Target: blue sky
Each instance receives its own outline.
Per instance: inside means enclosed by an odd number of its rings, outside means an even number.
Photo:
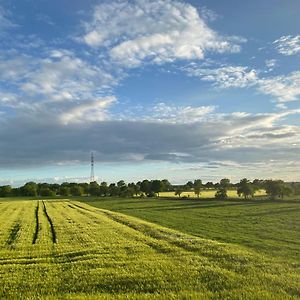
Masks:
[[[299,181],[300,153],[300,18],[300,4],[298,0],[210,1],[149,0],[83,1],[76,0],[46,1],[0,1],[0,184],[18,185],[30,180],[55,182],[88,180],[90,152],[94,152],[96,161],[95,172],[99,181],[136,181],[145,178],[167,178],[175,184],[199,178],[205,181],[216,181],[224,177],[236,181],[243,177],[253,178],[281,178],[291,181]]]

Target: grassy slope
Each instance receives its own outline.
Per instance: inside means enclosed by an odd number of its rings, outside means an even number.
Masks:
[[[240,247],[199,238],[118,213],[99,209],[74,201],[52,201],[0,202],[0,282],[0,298],[11,299],[40,299],[44,298],[85,299],[174,299],[187,299],[296,299],[300,297],[299,272],[296,265],[289,262],[283,264],[274,259]],[[55,231],[55,239],[51,228],[51,222]],[[33,238],[37,231],[37,239]]]
[[[285,260],[300,261],[300,200],[290,200],[271,202],[268,200],[229,200],[225,201],[207,200],[194,200],[190,199],[186,200],[154,199],[96,199],[98,200],[87,202],[94,206],[120,212],[134,216],[194,235],[205,238],[242,245],[269,255]]]

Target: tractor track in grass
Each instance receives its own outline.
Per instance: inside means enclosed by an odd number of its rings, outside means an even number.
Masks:
[[[55,228],[52,220],[47,211],[46,206],[43,200],[42,202],[43,206],[43,210],[44,214],[46,217],[50,226],[52,240],[53,244],[56,244],[57,242],[57,240]]]
[[[36,244],[37,238],[38,238],[38,234],[40,229],[39,222],[39,202],[38,200],[37,205],[35,209],[35,230],[32,241],[32,244]]]
[[[19,221],[17,221],[11,229],[10,232],[9,236],[6,242],[6,244],[10,246],[14,244],[14,243],[17,239],[18,235],[18,233],[20,230],[21,226],[21,222]]]
[[[154,241],[148,241],[142,238],[135,236],[135,240],[143,243],[151,248],[156,252],[160,254],[167,254],[174,253],[175,249],[169,248],[169,245],[175,246],[180,249],[188,251],[187,249],[178,244],[172,243],[163,236],[157,234],[156,229],[155,232],[150,232],[147,230],[141,230],[142,228],[128,221],[122,220],[116,216],[112,215],[108,211],[100,210],[102,211],[96,210],[92,210],[73,203],[71,204],[78,208],[77,211],[82,214],[93,218],[94,223],[100,223],[95,216],[90,213],[101,214],[113,221],[124,226],[129,228],[142,235],[146,237],[154,239]],[[85,210],[81,212],[79,209]]]

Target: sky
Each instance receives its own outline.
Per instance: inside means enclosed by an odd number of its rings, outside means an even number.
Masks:
[[[204,181],[218,181],[225,176],[235,183],[242,178],[279,178],[289,181],[300,181],[300,0],[254,0],[250,1],[230,0],[114,0],[107,1],[95,0],[22,0],[0,1],[0,185],[9,184],[16,186],[32,180],[39,182],[89,181],[90,172],[90,154],[95,153],[95,174],[98,181],[114,182],[123,179],[128,182],[146,179],[168,179],[175,184],[200,178]]]

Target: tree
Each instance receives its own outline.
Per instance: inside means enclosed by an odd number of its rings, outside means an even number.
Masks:
[[[188,181],[185,185],[185,187],[187,191],[191,191],[193,189],[194,185],[195,184],[191,181]]]
[[[140,190],[140,186],[137,182],[137,184],[133,183],[129,183],[128,186],[129,188],[133,189],[134,193],[135,197],[136,196],[140,195],[141,191]]]
[[[92,196],[99,196],[100,192],[100,188],[99,184],[95,181],[94,182],[90,182],[89,187],[89,194]]]
[[[27,182],[21,189],[21,195],[23,196],[36,197],[38,195],[37,190],[37,184],[34,182]]]
[[[56,193],[54,191],[47,187],[43,187],[42,189],[41,187],[39,194],[41,195],[39,196],[48,197],[55,197],[56,195]]]
[[[194,191],[195,195],[199,198],[200,196],[202,185],[202,181],[199,179],[198,179],[194,181]]]
[[[213,182],[207,182],[205,185],[206,188],[209,189],[213,189],[214,187],[214,186]]]
[[[147,180],[143,180],[141,183],[141,188],[140,188],[142,192],[144,192],[147,196],[151,191],[151,185],[149,181]]]
[[[182,187],[178,187],[175,191],[175,196],[178,195],[180,197],[183,191]]]
[[[105,196],[106,197],[109,192],[109,190],[108,186],[106,182],[101,182],[100,185],[99,189],[99,193],[101,196]]]
[[[230,180],[226,178],[224,178],[220,180],[219,186],[217,191],[215,195],[215,198],[219,200],[224,200],[228,198],[227,193],[227,191],[230,185]]]
[[[163,189],[163,185],[161,181],[159,180],[153,180],[151,183],[151,191],[153,191],[153,192],[158,194],[159,197],[159,194],[162,190]]]
[[[222,200],[223,200],[227,199],[228,195],[227,197],[227,190],[223,188],[219,188],[215,194],[215,199]]]
[[[119,189],[116,185],[115,183],[111,183],[109,186],[109,192],[110,196],[118,196],[119,194]]]
[[[6,186],[1,186],[0,189],[0,197],[7,197],[11,195],[12,189],[10,185],[4,185]]]
[[[117,182],[117,186],[120,188],[126,185],[124,181],[125,180],[121,180]]]
[[[60,197],[61,196],[67,197],[70,196],[70,188],[66,186],[61,186],[59,190]]]
[[[227,189],[230,187],[230,180],[228,178],[224,178],[220,180],[220,186]]]
[[[81,186],[73,184],[74,185],[70,188],[70,192],[72,196],[82,196],[83,194],[83,188]]]
[[[172,190],[172,186],[170,182],[166,179],[164,179],[161,181],[163,186],[162,191],[168,191]]]
[[[242,194],[246,200],[249,196],[253,197],[254,193],[254,190],[249,180],[245,178],[243,179],[242,179],[238,185],[237,192],[237,193],[240,198]]]
[[[283,181],[281,180],[266,180],[265,183],[265,189],[267,194],[270,198],[272,200],[276,199],[276,197],[280,197],[282,193]]]

